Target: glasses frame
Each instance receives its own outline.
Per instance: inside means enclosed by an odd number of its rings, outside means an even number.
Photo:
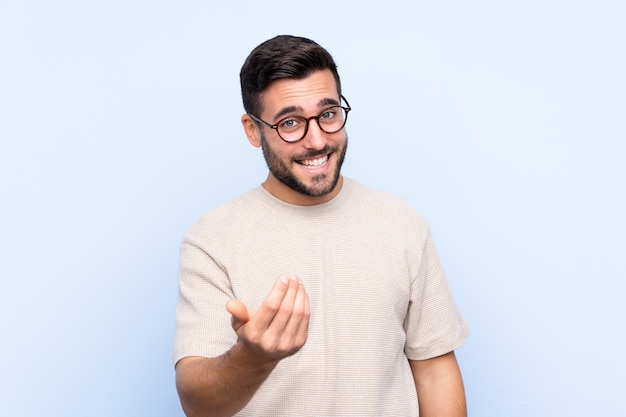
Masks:
[[[264,124],[268,127],[275,130],[279,137],[284,141],[288,143],[294,143],[298,142],[304,138],[308,132],[309,126],[311,120],[316,120],[318,127],[324,132],[328,134],[333,134],[339,132],[345,127],[348,117],[348,113],[352,110],[348,102],[342,94],[341,99],[345,102],[346,106],[336,105],[327,108],[318,115],[307,118],[302,116],[298,116],[306,120],[304,132],[300,138],[295,140],[287,140],[280,135],[278,127],[282,121],[294,116],[289,116],[282,119],[273,125],[248,112],[249,116],[256,121]],[[329,110],[338,107],[342,108],[345,112],[345,118],[343,124],[339,129],[332,131],[325,130],[320,123],[320,117]]]

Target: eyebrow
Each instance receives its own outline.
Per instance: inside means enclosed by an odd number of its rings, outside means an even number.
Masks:
[[[300,106],[289,106],[282,108],[279,112],[274,115],[274,120],[279,120],[283,116],[287,114],[299,111],[302,112],[303,108]],[[331,98],[325,98],[319,101],[318,106],[320,108],[327,106],[336,106],[341,104],[335,99]]]

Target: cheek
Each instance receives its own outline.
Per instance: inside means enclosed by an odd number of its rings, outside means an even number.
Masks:
[[[292,163],[292,158],[285,151],[281,149],[277,149],[277,147],[269,146],[265,139],[262,144],[262,148],[266,159],[274,165],[279,164],[285,167]]]
[[[293,153],[288,151],[289,150],[284,149],[280,146],[270,146],[268,149],[270,153],[275,157],[273,158],[279,159],[285,162],[286,163],[291,163],[293,160]]]

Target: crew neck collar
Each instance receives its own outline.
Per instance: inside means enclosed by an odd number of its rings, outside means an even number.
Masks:
[[[352,181],[343,175],[343,183],[337,195],[327,202],[311,205],[298,205],[286,202],[277,198],[270,193],[261,185],[256,188],[256,192],[265,202],[274,207],[285,209],[292,211],[310,214],[315,213],[323,213],[333,209],[342,204],[352,187]]]

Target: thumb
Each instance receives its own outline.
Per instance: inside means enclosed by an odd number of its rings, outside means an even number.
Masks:
[[[239,330],[239,328],[249,321],[249,314],[247,309],[245,305],[241,301],[235,300],[229,300],[226,305],[226,310],[232,315],[231,322],[232,326],[235,331]]]

